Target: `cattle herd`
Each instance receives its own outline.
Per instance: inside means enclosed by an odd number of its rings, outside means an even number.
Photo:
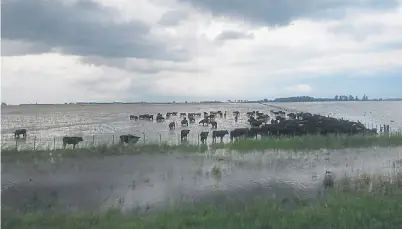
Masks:
[[[201,113],[188,113],[168,112],[165,116],[160,113],[156,115],[155,122],[163,122],[174,116],[179,116],[181,119],[180,123],[181,127],[187,127],[191,124],[195,124],[197,118],[199,125],[207,126],[211,125],[212,129],[212,141],[215,142],[218,137],[222,143],[224,136],[229,135],[231,141],[236,140],[250,138],[255,138],[259,135],[262,137],[279,137],[284,136],[291,137],[311,134],[312,135],[345,134],[349,135],[358,134],[377,134],[377,129],[368,129],[361,123],[314,114],[301,112],[296,113],[271,110],[269,115],[258,111],[245,112],[250,128],[236,128],[232,130],[218,130],[218,118],[227,118],[227,112],[217,111],[213,111]],[[84,141],[82,137],[72,136],[63,137],[63,147],[65,148],[67,144],[72,144],[74,149],[79,142]],[[135,144],[141,138],[132,134],[120,135],[120,143],[128,143]],[[148,114],[137,115],[129,115],[130,120],[143,120],[154,121],[154,115]],[[19,129],[14,132],[14,137],[19,138],[21,134],[25,139],[27,135],[27,129]],[[205,144],[209,135],[209,131],[204,131],[199,134],[201,142]],[[186,140],[190,130],[188,129],[182,129],[180,135],[181,141]],[[240,113],[239,111],[233,111],[234,123],[237,123]],[[172,130],[176,128],[176,121],[171,121],[168,125],[168,129]]]
[[[197,121],[199,125],[212,125],[212,139],[214,143],[218,137],[222,142],[225,135],[229,135],[231,140],[235,140],[249,138],[255,138],[259,135],[262,137],[277,137],[284,136],[291,137],[311,134],[312,135],[345,134],[349,135],[358,134],[377,134],[377,129],[368,129],[361,123],[314,114],[302,112],[297,113],[271,110],[269,115],[258,111],[253,111],[245,113],[248,119],[249,128],[236,128],[230,131],[226,130],[216,130],[218,126],[217,118],[226,118],[228,112],[217,111],[213,111],[201,113],[188,113],[168,112],[164,117],[160,112],[156,116],[156,122],[163,122],[167,120],[172,116],[180,116],[181,120],[180,123],[182,127],[186,127],[190,124],[194,124],[197,118],[201,120]],[[145,120],[154,121],[154,115],[147,114],[143,114],[138,116],[134,115],[130,115],[130,120]],[[209,135],[209,131],[204,131],[199,134],[201,142],[205,144]],[[181,129],[181,140],[185,140],[190,132],[188,129]],[[233,111],[234,121],[237,122],[240,115],[240,111]],[[173,121],[168,124],[170,130],[175,129],[177,123]]]

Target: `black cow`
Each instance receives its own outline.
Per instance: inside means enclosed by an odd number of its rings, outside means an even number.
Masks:
[[[130,117],[130,120],[134,120],[137,121],[138,120],[138,116],[132,115],[128,116]]]
[[[67,144],[71,144],[73,145],[73,149],[75,149],[75,147],[79,142],[84,141],[82,137],[78,137],[74,136],[73,137],[69,137],[65,136],[67,137],[63,137],[63,148],[65,149]]]
[[[210,121],[210,125],[211,124],[213,129],[217,129],[217,122],[215,121]]]
[[[248,133],[249,129],[247,128],[237,128],[233,130],[230,133],[230,139],[233,140],[235,138],[246,137]]]
[[[189,134],[190,130],[184,129],[185,130],[181,130],[181,140],[187,139],[187,135]]]
[[[15,129],[14,136],[16,138],[20,138],[18,137],[22,134],[24,139],[25,137],[26,139],[27,133],[26,129],[17,129],[16,131]]]
[[[209,132],[201,132],[200,134],[200,138],[202,143],[205,144],[208,136],[209,134]]]
[[[128,134],[126,135],[121,135],[120,138],[120,142],[121,144],[125,143],[129,143],[133,144],[137,143],[140,138],[140,137],[134,135]]]
[[[158,122],[162,122],[166,120],[165,119],[161,114],[158,114],[156,118],[157,123]]]
[[[199,121],[199,124],[203,124],[203,127],[206,123],[208,125],[209,124],[209,120],[206,118],[202,119],[204,120]]]
[[[175,122],[171,122],[170,124],[169,122],[169,128],[170,130],[175,129]]]
[[[331,172],[327,170],[325,173],[323,183],[324,188],[332,188],[334,185],[334,178]]]
[[[230,133],[226,130],[220,130],[218,131],[213,131],[212,136],[213,141],[215,142],[217,137],[220,137],[221,138],[221,142],[223,141],[223,137],[227,134],[228,134]]]
[[[193,116],[189,116],[189,119],[190,123],[194,123],[195,122],[195,118]]]
[[[184,126],[188,126],[188,121],[185,117],[181,122],[181,125]]]

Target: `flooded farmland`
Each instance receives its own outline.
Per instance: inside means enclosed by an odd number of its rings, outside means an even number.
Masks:
[[[164,208],[170,204],[199,203],[218,203],[234,199],[247,201],[259,196],[267,196],[274,195],[278,198],[300,198],[313,202],[317,200],[325,170],[330,169],[338,180],[345,175],[355,175],[374,172],[391,173],[396,169],[395,162],[401,159],[402,147],[394,148],[372,148],[289,152],[281,151],[231,152],[218,150],[204,154],[155,153],[130,156],[112,156],[100,158],[57,158],[53,160],[27,163],[16,162],[2,163],[2,205],[20,209],[31,209],[33,205],[44,208],[56,205],[71,211],[84,210],[102,211],[112,207],[120,207],[123,211],[144,213]],[[110,142],[111,136],[130,133],[146,137],[145,142],[157,141],[162,138],[166,141],[176,143],[180,127],[173,131],[168,131],[167,122],[133,121],[128,118],[130,114],[181,112],[227,111],[227,118],[217,118],[218,129],[231,129],[239,127],[247,127],[245,112],[255,109],[266,113],[275,108],[262,104],[216,104],[208,105],[75,105],[11,106],[2,109],[2,145],[15,144],[11,133],[17,128],[27,128],[29,138],[21,144],[31,147],[33,137],[49,147],[64,135],[74,135],[83,136],[85,141]],[[395,129],[401,128],[402,104],[401,102],[364,102],[358,103],[348,102],[334,103],[274,103],[278,106],[356,120],[373,125],[380,124],[388,124]],[[189,138],[190,142],[196,143],[198,132],[211,129],[200,125],[191,123],[188,128],[192,131]],[[233,111],[240,111],[241,115],[238,122],[234,122]],[[174,117],[170,120],[178,121],[180,117]]]
[[[167,124],[173,121],[177,123],[182,119],[178,116],[173,116],[164,122],[138,120],[140,121],[129,120],[129,115],[152,114],[172,112],[201,112],[218,111],[227,112],[227,118],[217,118],[218,129],[231,130],[235,128],[248,127],[246,112],[256,110],[266,113],[275,108],[270,107],[271,104],[188,104],[168,105],[112,104],[110,105],[49,105],[27,106],[8,106],[2,109],[2,122],[1,127],[2,146],[13,146],[17,144],[19,148],[33,148],[35,143],[35,148],[62,148],[62,137],[67,135],[74,136],[81,136],[85,139],[81,146],[106,143],[111,144],[116,142],[115,138],[122,134],[130,133],[141,137],[139,143],[164,142],[175,144],[179,142],[180,131],[183,129],[179,124],[175,130],[170,131]],[[272,105],[338,117],[343,117],[351,120],[360,121],[370,128],[380,125],[387,124],[394,130],[402,130],[402,101],[388,102],[325,102],[303,103],[276,103]],[[199,136],[200,131],[211,131],[211,127],[203,126],[197,123],[202,119],[197,118],[195,123],[185,128],[190,130],[188,139],[190,143],[199,144]],[[28,132],[28,139],[21,139],[16,142],[12,133],[19,128],[26,128]],[[234,119],[233,110],[242,113],[236,123]],[[226,135],[225,142],[229,140]]]

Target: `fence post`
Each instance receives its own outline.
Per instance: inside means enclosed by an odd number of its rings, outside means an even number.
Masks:
[[[145,136],[145,132],[143,132],[143,143],[145,144],[146,141]]]
[[[114,141],[115,137],[113,134],[112,139],[112,145],[114,145]]]
[[[54,138],[54,146],[53,150],[57,149],[56,148],[56,144],[55,135]]]
[[[15,147],[18,152],[18,138],[15,138]]]
[[[36,148],[36,135],[34,138],[34,145],[33,149],[35,152]]]
[[[160,134],[159,133],[160,137],[160,144],[162,144],[162,135]]]
[[[198,133],[197,138],[198,141],[197,144],[200,145],[200,133]]]
[[[93,144],[92,142],[93,148],[95,146],[94,142],[95,144],[95,135],[93,135]]]

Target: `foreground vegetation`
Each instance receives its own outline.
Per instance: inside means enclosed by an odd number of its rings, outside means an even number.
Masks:
[[[3,148],[1,153],[3,161],[27,160],[44,159],[62,157],[97,156],[120,155],[126,155],[144,153],[156,153],[177,152],[194,153],[217,149],[222,149],[244,151],[253,150],[276,149],[291,150],[314,149],[326,148],[331,149],[352,148],[371,147],[375,146],[386,147],[402,146],[402,135],[383,135],[377,136],[365,135],[343,136],[332,136],[310,135],[300,137],[275,139],[269,138],[265,138],[257,140],[241,140],[228,143],[214,143],[210,145],[202,145],[184,143],[180,144],[155,143],[128,145],[101,145],[89,147],[81,147],[74,149],[69,148],[65,149],[44,150],[40,149],[36,150],[28,149],[17,150],[13,147]]]
[[[250,203],[230,203],[219,206],[207,205],[195,206],[190,209],[173,208],[164,212],[154,213],[144,216],[123,215],[117,209],[104,213],[87,212],[83,213],[69,213],[57,211],[40,211],[32,213],[20,213],[2,208],[2,228],[8,229],[37,228],[85,229],[90,228],[104,229],[108,228],[121,229],[134,229],[139,228],[143,229],[172,228],[204,228],[213,229],[230,228],[235,229],[248,228],[309,229],[335,228],[340,229],[399,229],[402,224],[402,190],[402,178],[400,174],[391,178],[383,176],[362,176],[356,179],[343,179],[336,188],[328,192],[320,202],[314,206],[300,200],[277,200],[270,198],[262,198]]]

